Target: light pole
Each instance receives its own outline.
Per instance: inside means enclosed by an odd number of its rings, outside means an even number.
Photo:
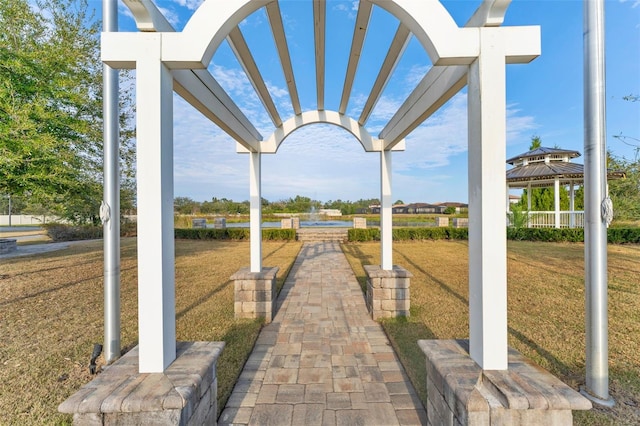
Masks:
[[[585,246],[586,326],[586,386],[581,392],[595,403],[605,406],[613,406],[615,401],[609,396],[607,286],[607,218],[605,214],[610,204],[607,192],[606,153],[606,125],[604,28],[604,0],[584,0],[584,105],[585,199]]]
[[[121,346],[120,337],[120,227],[119,140],[119,116],[118,104],[119,94],[118,71],[103,63],[103,108],[104,142],[103,150],[104,186],[103,202],[101,206],[101,218],[103,223],[104,265],[104,355],[107,363],[111,363],[120,357]],[[103,0],[103,31],[108,32],[118,32],[117,7],[117,0]]]

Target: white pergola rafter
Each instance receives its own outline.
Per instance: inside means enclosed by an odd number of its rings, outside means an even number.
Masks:
[[[279,56],[288,90],[290,94],[293,109],[296,116],[302,112],[301,108],[291,61],[280,10],[277,0],[266,4],[266,9],[269,20]]]
[[[316,0],[313,2],[314,22],[315,61],[316,65],[316,83],[317,105],[318,110],[324,110],[324,97],[325,75],[325,43],[326,21],[326,0]]]
[[[379,134],[379,138],[386,141],[386,146],[390,147],[410,133],[463,88],[467,83],[468,66],[433,66]],[[504,14],[511,0],[492,0],[483,2],[466,24],[465,28],[482,27],[495,27],[501,25],[504,19]],[[537,56],[534,54],[528,57],[508,59],[516,62],[529,62]],[[524,47],[527,52],[535,52],[535,49],[528,48]]]
[[[277,127],[282,124],[282,120],[279,114],[271,96],[252,55],[239,27],[235,27],[229,34],[228,39],[230,45],[236,57],[241,65],[254,88],[258,96],[268,113],[274,125]]]
[[[174,71],[174,90],[195,108],[217,125],[251,153],[259,151],[258,142],[262,140],[262,136],[248,118],[242,112],[208,71],[197,69],[187,69]],[[151,0],[123,0],[133,13],[139,30],[143,32],[175,32],[174,28]],[[111,61],[112,66],[119,68],[132,68],[136,65],[133,60],[123,61]],[[118,36],[117,32],[111,36]],[[103,45],[103,51],[107,50]]]
[[[173,132],[172,89],[178,93],[238,142],[238,152],[249,152],[251,228],[251,272],[261,272],[261,157],[263,153],[275,153],[287,136],[301,127],[316,123],[328,123],[344,128],[358,140],[367,152],[380,152],[381,246],[381,269],[393,270],[391,223],[392,180],[392,150],[404,150],[404,138],[464,86],[468,85],[469,161],[470,355],[483,369],[507,369],[506,274],[506,233],[503,208],[506,192],[503,175],[494,171],[503,169],[506,158],[506,119],[505,64],[517,62],[529,62],[540,54],[540,29],[536,27],[499,27],[510,0],[485,0],[464,28],[459,28],[439,0],[360,0],[338,112],[324,110],[326,3],[322,0],[314,0],[313,10],[316,60],[316,90],[318,105],[316,110],[302,112],[278,0],[205,0],[180,33],[176,32],[151,0],[123,0],[131,9],[142,33],[104,33],[102,39],[102,61],[115,68],[137,68],[138,205],[140,372],[161,372],[175,359],[173,211]],[[364,126],[412,35],[422,44],[434,66],[375,139]],[[399,20],[398,28],[358,121],[346,115],[349,100],[373,6],[383,8]],[[281,118],[238,26],[248,16],[264,6],[266,11],[292,104],[294,116]],[[228,40],[274,124],[274,129],[266,141],[206,69],[223,40]]]
[[[411,34],[407,27],[400,23],[397,29],[384,61],[372,88],[369,96],[363,108],[358,122],[363,126],[368,120],[370,115],[378,101],[384,89],[410,40]]]
[[[361,0],[359,3],[349,57],[339,109],[340,114],[345,114],[352,88],[365,39],[368,26],[372,11],[372,4],[366,0]]]

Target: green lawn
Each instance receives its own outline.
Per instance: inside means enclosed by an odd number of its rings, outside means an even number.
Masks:
[[[584,383],[585,372],[584,267],[584,244],[572,244],[508,241],[508,320],[509,344],[576,389]],[[417,339],[435,339],[468,338],[468,246],[466,241],[394,242],[394,262],[410,270],[414,275],[411,284],[411,314],[409,318],[383,321],[383,325],[422,398],[426,398],[424,356],[415,343]],[[616,402],[614,409],[598,409],[574,413],[574,423],[588,425],[640,424],[640,260],[640,245],[610,245],[608,249],[609,271],[609,345],[611,393]],[[352,243],[342,246],[361,284],[365,281],[363,264],[379,264],[379,243]]]
[[[71,417],[57,413],[57,406],[92,378],[87,369],[94,342],[103,342],[103,265],[102,240],[78,243],[64,250],[38,255],[0,260],[0,395],[0,425],[57,424],[71,421]],[[261,328],[261,321],[234,320],[233,305],[233,284],[228,278],[239,269],[249,264],[249,244],[244,242],[176,240],[176,323],[178,340],[226,341],[226,346],[218,362],[219,408],[223,407]],[[121,283],[122,345],[125,350],[135,346],[137,339],[137,275],[136,242],[133,237],[122,241]],[[300,242],[263,242],[264,265],[281,267],[277,279],[281,284],[299,251]]]

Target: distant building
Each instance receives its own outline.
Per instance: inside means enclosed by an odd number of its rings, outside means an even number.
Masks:
[[[318,212],[321,215],[323,215],[331,217],[337,217],[342,216],[342,212],[338,209],[319,209]]]
[[[442,203],[432,204],[426,203],[422,203],[400,204],[392,206],[392,214],[443,214],[447,207],[453,207],[456,209],[456,213],[465,212],[468,210],[468,205],[463,203],[451,202],[446,202]],[[371,214],[380,214],[380,205],[370,205],[369,210]]]

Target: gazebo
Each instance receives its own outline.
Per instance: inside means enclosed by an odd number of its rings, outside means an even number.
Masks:
[[[554,211],[532,211],[531,196],[527,196],[527,226],[534,228],[584,228],[584,211],[575,211],[575,187],[584,183],[584,165],[577,163],[572,163],[571,160],[581,155],[578,151],[544,147],[539,147],[509,159],[506,163],[514,167],[506,171],[507,192],[513,188],[527,189],[527,194],[531,194],[532,188],[554,187]],[[568,187],[569,193],[569,211],[561,211],[560,204],[560,187]],[[624,172],[616,171],[607,171],[607,180],[626,177]]]

